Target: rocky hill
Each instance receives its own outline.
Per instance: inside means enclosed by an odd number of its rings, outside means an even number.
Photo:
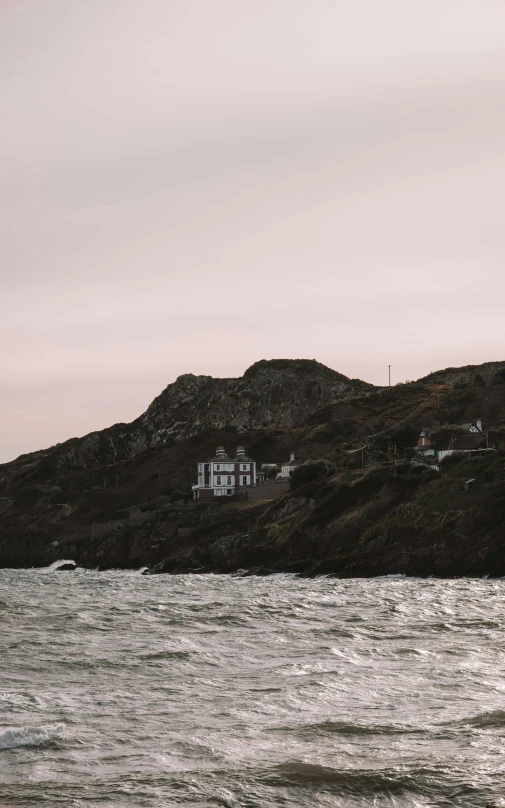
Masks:
[[[358,394],[374,387],[356,379],[352,380],[313,360],[280,360],[259,361],[246,370],[241,378],[216,379],[206,376],[185,375],[180,377],[156,398],[143,416],[131,425],[152,445],[173,437],[177,440],[190,438],[209,428],[223,430],[229,428],[247,431],[277,427],[288,428],[303,424],[311,414],[325,406],[354,398]]]
[[[502,361],[498,362],[490,362],[479,365],[470,365],[459,368],[449,368],[434,372],[419,380],[420,382],[430,384],[455,384],[483,386],[489,385],[504,379],[505,377],[505,362]]]
[[[358,394],[375,388],[365,382],[350,379],[313,360],[281,360],[258,361],[239,378],[216,379],[209,376],[182,375],[154,400],[145,413],[130,424],[118,424],[107,429],[69,440],[48,449],[22,456],[11,463],[0,465],[0,491],[8,475],[21,473],[39,481],[70,472],[82,472],[131,458],[154,446],[168,447],[209,430],[243,432],[274,427],[289,428],[303,424],[311,414],[325,406],[352,399]]]
[[[461,538],[468,497],[456,509],[460,515],[451,522],[440,523],[445,511],[441,505],[434,518],[418,498],[422,490],[445,485],[445,473],[437,480],[405,481],[387,465],[378,467],[379,488],[353,487],[351,498],[361,490],[360,503],[331,519],[320,519],[319,498],[332,492],[323,486],[355,485],[361,454],[345,454],[365,441],[378,457],[402,457],[416,442],[420,427],[432,422],[459,424],[481,418],[496,447],[505,446],[505,362],[445,371],[415,383],[380,389],[344,376],[311,360],[275,360],[255,363],[239,380],[185,375],[166,388],[139,419],[21,457],[0,467],[0,566],[46,565],[64,554],[87,566],[148,566],[163,569],[231,569],[253,565],[281,569],[298,564],[308,571],[320,562],[343,574],[386,569],[379,539],[363,543],[360,531],[375,529],[383,537],[395,523],[395,539],[404,555],[412,560],[411,544],[414,540],[408,519],[416,526],[416,536],[428,535],[431,542],[441,529]],[[289,495],[279,509],[266,503],[246,508],[214,505],[204,508],[186,499],[196,472],[196,461],[211,456],[220,443],[233,455],[238,444],[243,444],[258,463],[280,463],[294,451],[299,459],[323,459],[333,471],[317,492]],[[502,508],[500,468],[501,458],[488,474],[487,513]],[[468,523],[482,542],[502,523],[482,510]],[[213,543],[225,539],[238,549],[232,562],[218,559]],[[357,557],[340,567],[329,560],[344,552],[348,557],[350,544],[361,547],[358,556],[369,560],[360,567]],[[421,510],[398,511],[412,496]],[[273,535],[286,541],[271,552]],[[364,506],[368,523],[354,516]],[[471,567],[471,535],[465,534]],[[427,570],[417,559],[409,569]],[[431,529],[422,533],[425,516]],[[310,565],[305,540],[311,542]],[[289,531],[284,520],[291,513]],[[445,508],[451,511],[450,494]]]

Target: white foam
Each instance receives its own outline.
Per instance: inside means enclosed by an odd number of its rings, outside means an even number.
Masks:
[[[48,571],[52,571],[56,570],[63,565],[71,563],[71,564],[75,564],[77,563],[73,560],[67,559],[61,559],[54,562],[46,568]]]
[[[54,725],[23,727],[12,727],[0,731],[0,750],[10,749],[28,746],[40,746],[60,738],[64,728],[63,724],[52,724]]]

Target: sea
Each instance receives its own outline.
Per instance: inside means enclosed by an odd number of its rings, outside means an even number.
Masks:
[[[393,807],[505,805],[505,581],[476,579],[440,580],[397,577],[345,580],[327,577],[305,579],[284,574],[267,577],[216,575],[145,576],[139,571],[61,571],[57,569],[0,570],[0,807],[155,808],[178,806],[238,808]]]

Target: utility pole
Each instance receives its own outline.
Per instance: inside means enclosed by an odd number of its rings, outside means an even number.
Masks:
[[[389,381],[388,387],[389,386],[391,386],[391,365],[388,365]]]

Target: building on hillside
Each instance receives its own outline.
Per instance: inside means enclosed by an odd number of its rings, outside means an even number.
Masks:
[[[432,435],[439,430],[440,426],[429,428],[423,427],[419,434],[416,450],[416,453],[424,458],[434,457],[438,456],[440,459],[451,454],[475,450],[482,448],[484,438],[484,434],[481,419],[476,421],[463,424],[456,429],[450,430],[443,444],[438,443],[438,451],[432,444]]]
[[[422,456],[423,458],[436,456],[436,451],[432,445],[431,436],[436,430],[436,427],[426,428],[428,427],[423,427],[419,434],[416,450],[417,454]]]
[[[462,424],[459,432],[455,432],[448,437],[444,445],[439,446],[438,451],[438,458],[440,462],[446,457],[453,455],[457,455],[464,456],[479,453],[486,449],[488,442],[484,433],[481,420],[473,422]]]
[[[427,448],[431,446],[431,435],[435,429],[423,427],[419,433],[418,440],[417,444],[418,448]]]
[[[471,431],[465,434],[452,437],[446,446],[442,447],[438,450],[438,458],[440,462],[446,457],[453,455],[457,455],[464,456],[482,452],[486,447],[483,433]]]
[[[223,446],[218,446],[215,457],[208,461],[198,462],[198,483],[192,486],[193,498],[197,500],[207,500],[220,496],[233,496],[241,489],[245,489],[256,484],[258,480],[256,472],[256,464],[254,460],[246,455],[244,447],[238,446],[235,459],[228,457]]]
[[[261,466],[261,470],[260,474],[262,474],[265,480],[274,479],[280,476],[280,466],[275,463],[263,463]]]
[[[300,462],[295,460],[295,456],[294,453],[291,453],[290,460],[286,462],[281,465],[280,478],[287,478],[291,476],[296,468],[303,464]]]
[[[461,428],[467,431],[472,434],[479,435],[483,435],[484,433],[482,423],[483,422],[479,419],[474,422],[466,423],[461,425]]]

